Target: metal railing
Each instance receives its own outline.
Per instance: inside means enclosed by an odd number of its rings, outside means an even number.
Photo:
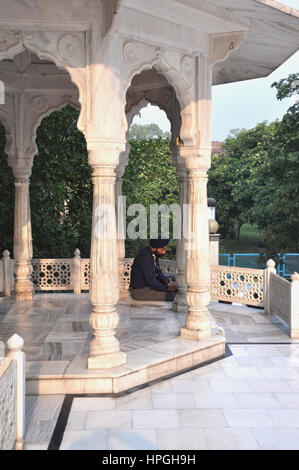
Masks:
[[[219,256],[219,265],[225,266],[236,267],[248,268],[253,269],[265,269],[266,265],[260,261],[260,255],[257,253],[234,253],[233,255],[225,253],[221,253]],[[277,274],[284,278],[289,278],[294,271],[299,271],[299,253],[287,253],[281,256],[278,252]]]

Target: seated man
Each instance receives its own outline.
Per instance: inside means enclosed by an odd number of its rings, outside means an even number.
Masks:
[[[142,249],[135,258],[131,268],[130,291],[132,298],[136,300],[173,301],[176,293],[178,289],[177,288],[174,277],[166,276],[163,273],[159,265],[159,257],[165,255],[166,246],[168,245],[170,239],[163,239],[160,237],[157,239],[150,239],[150,245]]]

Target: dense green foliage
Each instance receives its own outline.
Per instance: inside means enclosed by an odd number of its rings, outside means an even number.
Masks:
[[[60,112],[56,112],[44,119],[37,131],[37,139],[38,153],[34,159],[30,188],[34,257],[68,257],[73,255],[75,249],[79,248],[83,257],[89,256],[91,231],[92,201],[92,193],[91,172],[88,163],[85,137],[77,128],[78,112],[69,106]]]
[[[30,194],[34,257],[38,258],[43,257],[72,257],[76,247],[80,249],[82,257],[89,257],[90,251],[92,204],[92,191],[91,172],[88,162],[85,138],[77,129],[78,112],[67,105],[63,110],[53,113],[43,120],[37,131],[38,154],[34,158],[30,187]],[[123,180],[123,192],[127,197],[127,208],[134,203],[141,203],[149,210],[150,204],[171,204],[179,199],[175,169],[171,161],[169,146],[169,140],[164,137],[157,137],[150,140],[132,140],[130,158]],[[0,123],[0,172],[1,184],[0,211],[0,230],[1,250],[9,249],[13,256],[14,184],[13,174],[7,164],[7,157],[4,152],[5,138],[5,130]],[[138,250],[146,244],[147,240],[127,240],[127,256],[135,256]],[[176,244],[173,240],[167,252],[168,257],[174,257]],[[130,216],[127,222],[135,218]]]
[[[239,236],[241,226],[246,223],[256,224],[263,233],[268,257],[278,252],[299,251],[299,104],[295,103],[281,120],[268,124],[264,121],[251,130],[234,129],[224,143],[224,155],[213,158],[209,174],[208,195],[217,199],[216,217],[220,224],[220,231],[223,237]],[[75,248],[79,248],[83,257],[89,257],[91,233],[92,193],[91,172],[88,163],[85,138],[77,129],[78,112],[69,106],[43,120],[37,131],[38,154],[34,158],[30,189],[34,257],[72,257]],[[154,125],[132,126],[130,132],[130,159],[123,178],[123,193],[127,198],[126,207],[138,203],[144,206],[149,214],[150,204],[178,204],[178,186],[175,169],[171,160],[168,135]],[[7,164],[7,157],[4,152],[5,134],[4,128],[0,124],[0,250],[9,249],[12,255],[13,235],[14,189],[13,175]],[[294,82],[299,75],[293,75],[272,85],[277,89],[277,99],[283,99],[294,92]],[[133,257],[148,241],[144,239],[131,240],[126,239],[126,256]],[[173,239],[165,255],[169,258],[175,258],[175,243]],[[139,216],[137,212],[127,218],[127,225]],[[150,236],[148,214],[147,239]],[[170,223],[170,238],[173,234],[173,227]]]
[[[140,203],[147,209],[148,217],[147,232],[150,239],[149,209],[151,204],[165,204],[170,205],[178,202],[178,184],[176,176],[176,170],[172,163],[168,139],[160,139],[142,140],[134,140],[130,141],[130,151],[129,164],[126,168],[123,179],[123,193],[126,197],[127,208],[132,204]],[[126,256],[133,257],[147,242],[141,239],[133,240],[126,239]],[[173,239],[167,248],[166,257],[170,259],[175,258],[175,242]],[[127,224],[139,214],[137,212],[135,216],[127,217]],[[173,230],[172,223],[170,223],[170,237],[172,237]],[[172,213],[170,215],[172,221]]]
[[[43,120],[37,131],[37,139],[38,153],[34,158],[30,187],[31,216],[32,224],[34,257],[38,258],[43,257],[72,257],[75,249],[79,248],[83,256],[89,256],[90,249],[92,192],[91,174],[87,159],[87,152],[85,138],[77,129],[78,112],[68,106],[61,111],[53,113]],[[1,189],[0,207],[1,211],[0,222],[0,231],[1,249],[7,248],[12,252],[14,200],[14,188],[12,172],[7,165],[7,158],[4,152],[4,131],[1,125],[0,145],[1,161],[0,169]]]
[[[211,168],[209,172],[209,196],[217,198],[217,218],[220,224],[220,231],[224,237],[238,236],[239,230],[242,224],[249,222],[257,225],[264,234],[263,241],[266,247],[267,256],[274,256],[276,252],[299,251],[299,107],[298,103],[290,107],[282,120],[268,124],[264,122],[249,130],[243,130],[233,136],[226,139],[224,145],[225,154],[217,158],[213,156]],[[294,89],[293,84],[298,75],[293,75],[272,85],[276,87],[278,100],[291,95]]]

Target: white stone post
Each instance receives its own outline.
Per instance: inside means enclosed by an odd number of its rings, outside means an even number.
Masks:
[[[76,294],[80,294],[81,292],[81,260],[80,251],[81,250],[77,249],[74,252],[74,257],[73,272],[74,292]]]
[[[15,269],[16,278],[15,283],[15,295],[17,301],[32,300],[34,293],[34,288],[30,276],[32,272],[31,259],[32,254],[31,231],[31,226],[29,204],[29,179],[30,175],[28,171],[23,168],[16,167],[12,167],[15,178],[15,208],[14,231],[14,247]]]
[[[190,218],[187,255],[186,264],[186,280],[188,288],[186,297],[189,308],[189,313],[187,317],[185,327],[181,329],[181,336],[185,338],[197,340],[202,340],[210,338],[211,334],[211,323],[208,308],[210,297],[209,289],[210,285],[209,233],[208,224],[207,195],[207,169],[190,166],[187,157],[188,179],[188,189],[189,191],[188,198]],[[200,162],[200,156],[192,159],[194,165],[196,161]]]
[[[15,450],[22,450],[23,446],[23,442],[25,429],[25,354],[22,350],[24,344],[24,340],[19,335],[15,334],[7,340],[7,344],[8,352],[6,356],[16,361],[17,366],[16,389],[16,433]]]
[[[119,297],[119,272],[115,204],[115,184],[116,178],[115,171],[119,157],[119,150],[115,144],[103,144],[89,151],[89,162],[92,168],[93,196],[93,207],[91,253],[90,298],[93,307],[90,320],[94,335],[91,341],[88,362],[88,369],[97,369],[117,367],[126,363],[126,354],[120,351],[119,342],[115,336],[115,331],[119,321],[119,317],[116,308]]]
[[[290,310],[289,314],[290,322],[290,337],[294,339],[299,339],[299,274],[296,272],[294,272],[291,277],[290,294]]]
[[[270,303],[270,296],[271,292],[270,285],[270,274],[272,273],[276,274],[275,263],[272,259],[269,259],[266,264],[266,268],[264,271],[264,310],[265,314],[271,314]]]
[[[216,233],[211,233],[211,225],[215,223],[218,225],[218,223],[217,222],[213,220],[209,220],[209,226],[210,230],[209,239],[210,261],[210,265],[219,265],[219,243],[220,235]]]
[[[187,289],[186,276],[186,253],[187,253],[185,245],[186,241],[184,237],[183,216],[184,207],[188,202],[188,189],[187,170],[181,166],[177,166],[177,170],[179,185],[179,202],[181,210],[181,238],[176,240],[176,281],[178,285],[179,289],[176,295],[175,301],[173,305],[173,310],[177,312],[188,312],[188,304],[186,298]]]
[[[3,276],[4,291],[4,295],[6,296],[10,296],[11,292],[11,280],[12,276],[11,269],[11,264],[10,253],[8,250],[4,250],[2,254],[3,258],[3,270],[4,278]]]

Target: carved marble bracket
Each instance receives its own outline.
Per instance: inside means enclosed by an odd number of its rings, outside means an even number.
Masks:
[[[125,82],[125,93],[131,84],[133,77],[144,70],[154,68],[167,79],[169,83],[174,89],[182,108],[194,98],[195,91],[194,80],[196,71],[195,64],[195,58],[187,56],[183,56],[177,52],[132,40],[125,39],[123,45],[123,62]],[[163,96],[163,99],[168,97]]]
[[[162,48],[132,40],[125,39],[123,45],[123,62],[125,82],[125,92],[127,92],[135,76],[140,74],[145,70],[153,68],[160,74],[167,79],[168,83],[156,88],[144,88],[143,90],[139,82],[137,91],[133,90],[128,97],[127,112],[140,101],[142,103],[146,101],[159,106],[163,110],[165,111],[172,125],[172,130],[178,137],[180,126],[186,141],[190,142],[194,142],[196,138],[196,113],[194,108],[194,104],[197,100],[197,92],[198,88],[197,79],[197,58],[190,55],[182,54],[178,52]]]
[[[220,33],[211,35],[210,49],[210,62],[212,66],[218,63],[226,60],[230,54],[232,52],[238,49],[241,45],[243,43],[246,32],[232,32],[228,33]]]

